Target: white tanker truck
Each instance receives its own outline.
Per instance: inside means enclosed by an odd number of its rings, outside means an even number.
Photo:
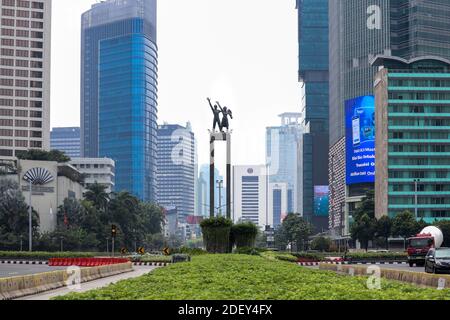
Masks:
[[[408,260],[410,267],[413,267],[415,263],[418,266],[424,266],[425,262],[425,258],[428,252],[432,248],[439,248],[443,245],[444,237],[442,231],[438,228],[434,226],[430,226],[425,228],[418,234],[414,237],[408,238],[408,246],[407,250],[408,254]]]

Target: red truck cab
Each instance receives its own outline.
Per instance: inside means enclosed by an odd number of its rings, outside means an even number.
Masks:
[[[427,254],[430,249],[435,247],[435,243],[434,238],[431,234],[419,234],[416,236],[408,239],[408,246],[407,250],[408,256],[408,262],[411,268],[415,264],[418,266],[425,266],[425,258]]]

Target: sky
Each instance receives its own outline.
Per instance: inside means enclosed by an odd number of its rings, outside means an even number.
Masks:
[[[280,125],[278,115],[284,112],[300,112],[300,87],[297,74],[298,62],[297,18],[294,0],[159,0],[158,5],[159,89],[159,123],[175,123],[184,125],[189,121],[192,125],[198,145],[199,164],[209,163],[209,130],[212,126],[212,116],[206,98],[210,97],[231,109],[235,118],[230,124],[233,131],[233,165],[255,165],[265,163],[265,127]],[[80,126],[80,15],[98,0],[53,0],[52,29],[51,127]],[[217,148],[217,160],[225,156],[225,146]],[[218,164],[221,171],[225,164]]]

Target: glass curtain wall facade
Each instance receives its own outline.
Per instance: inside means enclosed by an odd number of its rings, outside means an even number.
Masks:
[[[94,5],[82,18],[81,107],[81,131],[82,153],[84,157],[108,157],[116,162],[116,190],[130,192],[145,201],[155,201],[157,189],[156,179],[157,113],[157,60],[158,62],[156,31],[156,0],[134,0],[128,1],[111,0]]]
[[[376,65],[382,65],[386,67],[379,72],[375,90],[377,101],[377,141],[383,141],[377,144],[376,199],[376,211],[378,216],[387,215],[394,217],[398,214],[407,210],[414,214],[417,208],[417,219],[423,218],[427,223],[433,223],[435,219],[450,219],[450,60],[438,59],[421,59],[410,61],[385,57],[375,61]]]
[[[391,23],[392,43],[392,52],[394,56],[409,58],[414,58],[429,55],[450,58],[450,21],[448,17],[450,16],[450,2],[447,0],[424,0],[420,1],[402,0],[391,0],[391,20],[396,23]]]
[[[68,127],[66,128],[53,128],[50,134],[50,146],[51,150],[58,150],[63,151],[67,155],[72,158],[80,158],[81,154],[80,145],[80,127]]]
[[[304,132],[299,142],[298,156],[299,156],[297,201],[299,207],[297,211],[314,225],[318,231],[328,228],[328,219],[316,215],[314,211],[314,187],[328,185],[328,159],[329,113],[329,31],[328,0],[297,0],[299,49],[299,80],[302,85],[303,96],[302,101],[303,126]]]
[[[195,215],[195,195],[194,191],[195,187],[195,138],[190,126],[184,127],[177,125],[172,125],[166,124],[159,126],[158,132],[158,168],[157,172],[158,186],[158,204],[167,208],[176,207],[180,223],[186,223],[187,216],[191,215]]]
[[[287,113],[280,115],[283,124],[279,127],[268,127],[266,130],[266,161],[269,171],[269,183],[288,183],[288,188],[287,207],[289,213],[298,212],[298,204],[293,195],[297,193],[297,181],[298,177],[297,170],[298,156],[297,147],[302,134],[302,127],[300,123],[301,114],[297,113]]]

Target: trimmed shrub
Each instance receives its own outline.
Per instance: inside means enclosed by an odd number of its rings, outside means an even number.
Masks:
[[[204,241],[206,249],[209,253],[230,253],[230,234],[232,225],[232,221],[224,218],[225,217],[219,217],[217,218],[213,218],[207,219],[202,221],[201,225],[203,236]]]
[[[260,255],[260,251],[258,249],[250,247],[240,247],[235,249],[235,254],[255,255],[258,256]]]
[[[189,262],[191,261],[191,257],[189,255],[183,254],[176,254],[172,256],[172,263],[176,263]]]
[[[180,248],[175,249],[171,252],[174,254],[187,254],[191,256],[206,255],[208,252],[204,250],[199,248],[194,248],[182,247]]]
[[[251,248],[255,247],[256,239],[258,233],[258,229],[256,225],[250,222],[240,223],[232,226],[231,231],[231,235],[233,242],[237,248]]]

